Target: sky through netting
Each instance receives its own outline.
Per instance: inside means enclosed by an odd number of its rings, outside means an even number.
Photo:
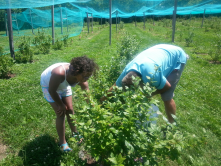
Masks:
[[[56,31],[56,37],[62,39],[63,35],[68,35],[70,37],[79,35],[82,31],[83,26],[84,18],[86,18],[88,13],[92,14],[94,18],[102,18],[109,19],[109,0],[0,0],[0,9],[14,9],[23,8],[22,12],[16,13],[12,12],[12,24],[14,32],[12,33],[15,35],[34,35],[37,33],[37,29],[42,29],[49,34],[51,34],[52,17],[51,12],[51,6],[54,5],[54,19]],[[174,8],[174,0],[112,0],[112,18],[119,17],[124,18],[150,16],[160,17],[165,16],[172,15]],[[205,14],[214,14],[221,13],[221,0],[178,0],[177,7],[177,15],[192,15],[203,14],[205,10]],[[4,18],[7,18],[6,13]]]

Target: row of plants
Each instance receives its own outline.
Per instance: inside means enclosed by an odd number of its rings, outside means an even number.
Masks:
[[[218,17],[211,17],[205,18],[203,24],[202,23],[202,18],[198,18],[191,16],[193,17],[187,19],[177,18],[176,26],[175,41],[176,42],[185,43],[186,48],[187,47],[191,47],[193,51],[193,53],[206,55],[207,59],[215,63],[220,63],[221,59],[220,49],[219,44],[220,39],[221,19]],[[164,27],[170,29],[165,32],[165,37],[172,40],[172,20],[170,19],[161,19],[153,23],[153,21],[150,17],[148,20],[147,18],[147,24],[148,24],[146,29],[155,33],[159,33],[159,29],[160,27]],[[140,24],[142,29],[143,24]],[[204,34],[202,37],[202,33]]]
[[[157,165],[167,158],[174,160],[178,159],[183,149],[196,146],[201,144],[204,140],[197,138],[186,132],[182,132],[177,129],[176,126],[166,124],[166,122],[156,126],[146,122],[154,120],[150,118],[151,114],[146,110],[152,108],[151,104],[158,104],[157,99],[147,98],[155,89],[146,84],[143,89],[139,87],[139,79],[134,79],[135,85],[125,91],[121,88],[114,88],[113,95],[101,105],[99,100],[103,95],[106,96],[106,91],[117,78],[124,67],[138,53],[139,43],[136,38],[128,33],[123,31],[119,42],[117,55],[112,58],[109,66],[102,66],[97,77],[91,80],[90,83],[93,88],[88,95],[90,98],[90,102],[88,105],[84,100],[85,92],[83,92],[78,88],[75,95],[78,96],[74,101],[77,112],[72,118],[74,119],[79,132],[83,135],[84,139],[82,149],[91,155],[98,164],[104,166],[115,165],[120,166],[135,165]]]
[[[128,35],[129,41],[123,43],[130,43],[140,41],[132,51],[139,47],[139,51],[154,44],[163,43],[171,43],[164,37],[165,27],[159,27],[161,33],[158,37],[156,25],[153,31],[143,31],[143,29],[135,29],[132,24],[125,24],[124,27],[129,32],[125,32],[116,33],[112,39],[112,45],[108,47],[108,28],[104,28],[100,33],[95,33],[88,35],[89,39],[84,34],[80,41],[77,36],[70,39],[74,42],[62,52],[62,51],[51,50],[51,54],[46,55],[38,54],[38,61],[32,64],[16,64],[16,72],[20,73],[18,77],[8,80],[0,80],[1,86],[1,93],[0,100],[2,107],[1,111],[2,119],[0,122],[2,135],[0,137],[9,147],[7,151],[9,153],[8,157],[2,160],[0,164],[5,166],[18,165],[61,165],[72,166],[87,165],[85,160],[79,159],[82,151],[87,150],[100,164],[113,165],[141,165],[153,163],[164,166],[169,165],[220,165],[219,117],[219,100],[218,96],[219,83],[217,70],[219,65],[206,64],[203,60],[195,59],[193,54],[189,54],[191,58],[189,61],[176,90],[175,100],[177,105],[178,125],[170,129],[165,130],[166,124],[160,115],[156,126],[149,126],[148,131],[143,131],[142,126],[133,126],[134,121],[142,117],[133,117],[138,113],[135,111],[144,111],[143,108],[148,109],[149,103],[155,102],[155,100],[144,102],[150,102],[145,106],[140,103],[147,99],[143,98],[143,93],[147,93],[154,89],[148,89],[144,92],[136,88],[129,92],[116,89],[114,96],[105,103],[99,103],[100,96],[106,95],[107,89],[115,82],[126,62],[126,58],[126,54],[118,55],[122,52],[131,52],[128,50],[122,51],[123,47],[120,37],[124,41],[124,36]],[[39,86],[39,76],[46,67],[55,62],[64,61],[69,61],[73,56],[77,56],[87,54],[98,62],[101,69],[97,78],[90,78],[91,102],[92,103],[88,104],[78,98],[83,97],[78,89],[72,89],[79,95],[73,94],[73,101],[77,115],[83,114],[81,119],[80,116],[77,124],[81,135],[85,137],[84,144],[80,146],[70,140],[71,132],[67,130],[66,137],[70,146],[73,150],[72,152],[63,154],[57,146],[57,136],[54,124],[55,115],[42,96],[41,88]],[[191,47],[184,47],[185,43],[175,43],[191,53]],[[112,146],[109,153],[107,149],[103,149],[104,145],[108,147]],[[164,113],[162,103],[159,103],[159,108]],[[128,55],[127,57],[132,58],[136,55],[136,50],[133,55]],[[129,103],[130,108],[126,105],[129,101],[135,104],[133,105]],[[94,119],[91,122],[89,117],[97,119],[97,124]],[[135,133],[129,131],[127,126],[129,126]],[[127,136],[123,142],[122,138],[123,134]],[[149,118],[149,115],[144,114],[144,117]],[[113,77],[108,76],[112,72]],[[149,140],[144,140],[145,136]],[[104,121],[107,117],[107,123]],[[96,143],[94,139],[98,139]],[[147,152],[143,149],[146,148]]]
[[[54,44],[53,46],[52,44],[52,40],[51,36],[45,33],[43,27],[42,30],[38,29],[38,33],[32,38],[28,36],[22,36],[18,42],[18,51],[15,52],[15,57],[14,61],[9,55],[4,55],[3,49],[4,48],[0,46],[0,61],[2,62],[0,68],[0,78],[7,78],[9,73],[10,75],[11,73],[11,68],[14,63],[22,63],[33,62],[33,55],[36,54],[41,54],[39,53],[47,54],[49,53],[51,48],[55,49],[56,50],[60,50],[64,47],[67,47],[69,43],[68,42],[69,35],[64,35],[63,34],[62,39],[57,39]]]

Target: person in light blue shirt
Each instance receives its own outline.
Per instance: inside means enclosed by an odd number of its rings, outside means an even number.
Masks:
[[[170,123],[175,122],[171,114],[176,114],[176,107],[175,103],[173,99],[174,91],[179,80],[186,63],[188,56],[183,50],[182,48],[173,45],[165,44],[160,44],[149,48],[145,50],[140,53],[128,64],[126,66],[114,85],[110,88],[108,92],[112,91],[113,87],[114,86],[122,87],[129,86],[133,84],[132,80],[132,76],[136,77],[140,77],[144,83],[148,82],[157,89],[152,95],[161,94],[161,97],[164,102],[166,114]],[[106,100],[106,97],[102,97],[101,100],[102,101]]]

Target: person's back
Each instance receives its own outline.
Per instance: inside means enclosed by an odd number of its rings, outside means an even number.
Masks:
[[[174,69],[180,69],[180,64],[182,63],[186,63],[186,53],[179,47],[173,45],[165,44],[158,44],[160,45],[156,45],[145,50],[136,56],[132,62],[134,61],[139,62],[140,60],[140,64],[147,62],[145,61],[149,62],[149,60],[151,60],[155,63],[154,64],[160,67],[163,74],[166,78]]]
[[[150,77],[153,82],[153,86],[154,86],[158,89],[162,89],[165,84],[166,80],[166,79],[174,69],[180,69],[181,63],[186,63],[186,53],[179,47],[171,45],[165,44],[160,44],[149,48],[145,50],[139,54],[127,65],[122,73],[122,74],[117,81],[117,86],[121,86],[120,82],[126,74],[130,71],[135,71],[139,73],[142,77],[142,79],[145,83],[151,81],[147,79],[147,76]],[[157,72],[156,68],[158,68]]]

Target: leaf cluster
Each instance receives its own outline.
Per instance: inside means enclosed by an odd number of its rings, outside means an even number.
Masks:
[[[121,33],[123,33],[122,38],[121,36],[120,43],[118,45],[118,51],[120,56],[124,56],[126,59],[128,63],[133,57],[134,56],[138,53],[140,41],[139,43],[138,41],[135,37],[124,31]]]
[[[31,48],[31,41],[30,37],[27,37],[23,36],[20,41],[19,47],[18,45],[19,50],[20,51],[16,52],[16,54],[15,58],[16,62],[21,63],[32,62],[33,60],[33,50]]]
[[[44,53],[45,54],[49,53],[50,51],[51,43],[52,39],[50,35],[48,35],[44,32],[43,28],[42,28],[41,32],[39,28],[38,30],[38,34],[36,35],[35,36],[32,42],[36,47],[39,51],[40,52]]]
[[[0,58],[0,78],[5,78],[9,75],[7,74],[10,74],[12,70],[11,67],[12,67],[14,63],[12,58],[6,55],[1,55]]]
[[[107,165],[140,165],[141,163],[145,165],[153,165],[169,157],[173,160],[177,159],[179,157],[181,150],[189,145],[182,133],[176,130],[175,127],[168,131],[161,131],[166,126],[155,126],[149,122],[155,120],[150,118],[151,114],[148,110],[152,107],[151,104],[156,104],[159,102],[152,98],[146,97],[156,90],[152,87],[150,87],[148,83],[141,88],[139,85],[140,79],[136,78],[134,81],[134,86],[128,87],[124,91],[122,88],[114,87],[113,95],[106,101],[102,104],[99,103],[96,98],[95,91],[91,89],[91,93],[86,95],[90,96],[90,104],[87,104],[84,100],[85,92],[81,92],[79,88],[76,92],[78,97],[75,105],[77,112],[72,118],[74,119],[79,132],[84,136],[84,148],[98,161]],[[135,160],[138,159],[142,158],[142,160]]]

